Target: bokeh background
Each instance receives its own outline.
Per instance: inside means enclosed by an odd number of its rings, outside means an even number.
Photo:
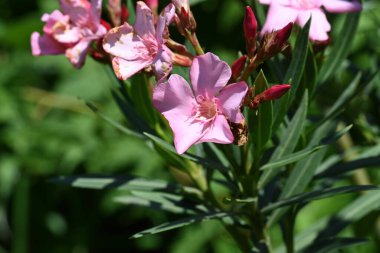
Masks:
[[[212,252],[224,253],[239,252],[218,223],[214,221],[135,240],[127,239],[133,234],[144,229],[179,217],[157,211],[114,203],[111,199],[115,192],[77,189],[51,183],[49,179],[60,175],[83,174],[87,173],[120,175],[129,174],[172,180],[165,163],[142,142],[122,134],[92,113],[83,101],[93,101],[105,114],[122,123],[124,118],[114,103],[110,92],[111,80],[103,66],[89,58],[82,70],[75,70],[63,56],[32,57],[29,42],[31,33],[42,29],[41,15],[58,8],[58,0],[0,0],[0,253],[98,253],[153,252],[193,253]],[[242,0],[198,0],[192,9],[198,22],[199,39],[205,48],[218,54],[223,59],[230,63],[237,57],[237,51],[244,49],[242,22],[244,14]],[[348,59],[337,72],[330,84],[320,91],[320,105],[330,105],[359,69],[367,73],[376,71],[380,65],[380,1],[366,0],[357,35]],[[380,150],[380,81],[377,81],[351,103],[344,114],[346,121],[355,123],[351,136],[357,148],[376,147]],[[378,211],[372,213],[343,232],[345,234],[371,238],[369,243],[343,252],[380,252],[380,220]],[[297,232],[307,227],[317,219],[340,209],[356,197],[349,195],[328,200],[317,201],[304,210],[297,221]],[[344,28],[339,26],[342,17],[329,17],[334,23],[334,33],[344,33]],[[373,184],[380,184],[380,171],[371,169],[368,174]],[[169,1],[161,1],[162,8]],[[276,244],[276,231],[273,239]]]

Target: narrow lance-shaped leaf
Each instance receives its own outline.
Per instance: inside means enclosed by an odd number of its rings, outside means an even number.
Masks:
[[[311,253],[309,252],[318,253],[340,252],[342,252],[340,250],[368,242],[369,241],[365,239],[355,238],[328,238],[321,240],[317,240],[312,246],[300,252],[301,253]]]
[[[319,86],[323,85],[332,74],[340,65],[347,56],[352,42],[355,35],[359,20],[360,16],[360,12],[355,13],[346,14],[346,18],[342,28],[343,30],[336,39],[327,60],[323,65],[320,72],[319,77]]]
[[[279,160],[282,157],[286,155],[291,154],[294,150],[303,131],[304,126],[305,124],[308,107],[308,92],[306,91],[299,107],[296,113],[292,119],[283,135],[277,148],[276,148],[269,161],[269,163]],[[267,183],[275,176],[280,172],[276,169],[268,169],[270,170],[265,170],[259,180],[258,187],[261,188]]]
[[[321,189],[293,196],[289,198],[281,200],[269,205],[262,209],[262,212],[269,212],[281,207],[287,206],[295,204],[300,204],[320,199],[334,197],[338,195],[356,192],[359,192],[371,190],[379,190],[378,186],[370,185],[359,185],[355,186],[346,186],[329,189]]]
[[[311,20],[310,18],[306,25],[302,29],[297,38],[293,55],[292,60],[286,73],[284,78],[283,83],[290,83],[292,87],[286,96],[284,96],[279,100],[275,104],[274,109],[275,115],[274,119],[273,129],[275,132],[283,120],[287,112],[289,107],[293,101],[301,80],[305,67],[308,51],[309,32]]]
[[[375,191],[370,191],[361,196],[342,209],[338,214],[329,219],[328,218],[324,218],[312,225],[307,229],[296,235],[295,240],[295,251],[297,252],[311,245],[315,241],[317,237],[322,238],[328,238],[337,234],[349,225],[355,222],[360,220],[368,214],[375,210],[380,209],[380,196],[379,192]],[[285,247],[281,246],[274,251],[274,253],[285,253],[286,251]]]
[[[196,222],[201,222],[210,220],[215,219],[221,219],[232,215],[228,213],[220,212],[222,213],[216,213],[200,215],[190,217],[179,220],[172,222],[165,223],[160,225],[143,231],[131,236],[131,238],[139,238],[144,236],[149,235],[155,234],[174,229],[190,225]]]

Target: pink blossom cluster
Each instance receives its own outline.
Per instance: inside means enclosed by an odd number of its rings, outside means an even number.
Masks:
[[[152,93],[154,107],[161,113],[168,122],[174,134],[174,144],[178,153],[182,154],[194,144],[205,142],[213,142],[223,144],[236,143],[237,134],[233,130],[232,124],[244,126],[245,120],[242,112],[245,107],[255,110],[262,102],[280,98],[291,86],[286,84],[274,86],[260,94],[254,94],[254,87],[248,87],[246,81],[256,68],[266,60],[281,52],[285,52],[289,47],[288,39],[294,22],[302,26],[312,17],[310,36],[311,40],[327,40],[330,26],[321,7],[331,12],[341,12],[358,11],[362,7],[356,2],[348,2],[341,0],[258,0],[263,4],[270,4],[267,20],[261,32],[261,39],[258,44],[259,35],[257,21],[251,8],[247,7],[243,24],[247,53],[238,58],[231,67],[212,52],[204,53],[196,35],[196,23],[187,0],[174,0],[163,9],[161,13],[157,14],[158,0],[137,1],[136,18],[133,26],[125,21],[128,12],[119,0],[109,1],[108,6],[109,16],[114,27],[101,19],[101,10],[102,0],[60,0],[61,9],[42,16],[44,34],[34,32],[31,37],[32,55],[64,54],[76,68],[83,66],[87,53],[96,58],[100,55],[107,64],[111,64],[117,77],[125,80],[139,72],[155,76],[157,81]],[[197,55],[193,55],[186,47],[170,38],[169,27],[173,23],[179,31],[191,44]],[[190,68],[190,84],[182,77],[176,74],[171,74],[173,64]]]

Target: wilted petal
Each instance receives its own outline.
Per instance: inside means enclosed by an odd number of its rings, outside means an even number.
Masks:
[[[169,4],[169,5],[165,7],[165,8],[161,13],[158,18],[157,26],[156,31],[156,37],[157,41],[161,44],[164,43],[165,39],[163,38],[165,34],[165,31],[170,24],[175,14],[175,8],[173,4]]]
[[[272,3],[269,8],[265,24],[264,25],[261,32],[261,35],[271,32],[275,30],[279,30],[281,29],[291,22],[295,22],[297,18],[298,12],[298,10],[275,3],[272,2]]]
[[[312,17],[312,18],[309,35],[310,39],[320,41],[324,41],[328,39],[328,33],[331,29],[331,26],[322,10],[318,9],[314,9],[310,11],[302,11],[300,12],[298,17],[297,22],[300,26],[304,26],[310,17]]]
[[[66,50],[66,56],[74,67],[79,68],[83,66],[87,54],[87,50],[91,41],[91,40],[82,39],[82,40],[78,42],[75,46]]]
[[[122,59],[124,58],[114,57],[112,61],[113,68],[116,75],[119,79],[121,79],[125,80],[129,78],[133,75],[151,64],[151,62],[142,60],[144,59],[138,59],[130,61],[128,60]]]
[[[184,8],[186,12],[189,12],[190,9],[189,0],[172,0],[172,2],[178,10],[182,10],[180,9]]]
[[[33,32],[31,36],[31,43],[32,53],[34,56],[45,55],[50,55],[61,54],[65,53],[66,49],[66,47],[60,43],[58,42],[52,37],[46,34],[42,36],[37,32]]]
[[[157,79],[160,79],[166,76],[171,72],[172,68],[172,52],[165,46],[163,46],[159,51],[153,62],[154,69]]]
[[[240,107],[246,94],[248,90],[248,85],[243,81],[237,83],[231,84],[223,88],[218,96],[218,108],[222,110],[224,114],[231,122],[238,123],[244,118],[240,111]]]
[[[136,14],[136,20],[134,26],[134,28],[137,34],[142,37],[148,36],[150,37],[154,37],[155,33],[154,22],[152,11],[144,2],[140,1],[138,3],[137,1]]]
[[[91,7],[89,2],[86,0],[59,0],[62,9],[65,14],[69,15],[71,20],[75,25],[79,26],[83,26],[87,25],[90,18],[90,11]]]
[[[105,51],[115,56],[117,56],[129,61],[134,61],[132,60],[140,61],[144,61],[153,60],[148,51],[145,45],[138,36],[134,35],[133,29],[127,22],[121,26],[111,29],[107,34],[104,39],[103,43],[103,47]]]
[[[351,2],[346,1],[342,0],[323,0],[322,4],[325,8],[327,11],[336,13],[355,12],[363,10],[361,4],[357,1],[355,0]]]
[[[158,84],[154,90],[153,95],[153,103],[156,109],[161,112],[168,121],[171,128],[174,134],[174,141],[175,147],[178,153],[182,154],[192,145],[198,141],[203,135],[204,124],[202,122],[193,120],[193,112],[196,102],[189,86],[185,79],[178,75],[172,74],[167,82]]]
[[[217,115],[211,125],[207,130],[205,134],[197,141],[197,143],[208,142],[212,142],[222,144],[228,144],[233,142],[234,141],[234,137],[232,133],[229,125],[224,115]]]
[[[229,80],[231,76],[231,70],[227,63],[221,60],[215,55],[211,53],[207,53],[205,54],[194,58],[190,71],[190,77],[193,89],[196,96],[201,95],[206,97],[211,98],[217,93],[226,85]]]

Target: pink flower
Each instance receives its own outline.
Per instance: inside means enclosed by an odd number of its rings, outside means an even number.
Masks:
[[[103,45],[104,50],[114,56],[112,63],[115,73],[119,79],[127,79],[142,69],[152,66],[154,71],[159,79],[167,75],[172,70],[172,53],[168,47],[164,45],[168,37],[167,28],[171,21],[175,12],[175,7],[170,3],[159,16],[156,29],[154,26],[154,18],[151,10],[143,1],[137,2],[136,19],[135,23],[133,27],[126,23],[119,27],[114,28],[109,31],[105,37]]]
[[[204,55],[194,58],[190,71],[190,76],[192,87],[191,89],[186,80],[180,76],[175,74],[171,75],[167,82],[158,84],[153,93],[153,103],[156,109],[161,112],[168,121],[174,133],[174,144],[177,151],[180,154],[184,153],[191,145],[203,142],[212,142],[224,144],[228,144],[234,142],[234,137],[231,131],[228,121],[235,123],[240,123],[245,119],[240,111],[240,108],[248,89],[246,82],[240,82],[226,85],[231,76],[231,70],[227,63],[223,62],[215,55],[211,53],[207,53]]]
[[[31,42],[32,54],[35,56],[46,55],[65,54],[66,56],[75,67],[80,68],[84,63],[87,52],[91,42],[99,39],[104,36],[106,32],[106,28],[100,24],[101,6],[102,0],[92,0],[91,3],[86,0],[60,0],[60,3],[63,13],[57,9],[50,14],[44,14],[41,19],[46,24],[43,28],[44,33],[42,36],[37,32],[32,33]]]
[[[320,41],[324,41],[329,38],[327,33],[332,29],[322,9],[322,7],[329,12],[338,13],[361,11],[362,7],[358,1],[349,2],[344,0],[259,0],[260,3],[270,5],[267,16],[267,19],[261,32],[263,34],[275,30],[279,30],[290,22],[294,22],[303,27],[311,16],[312,18],[310,32],[310,39]]]

